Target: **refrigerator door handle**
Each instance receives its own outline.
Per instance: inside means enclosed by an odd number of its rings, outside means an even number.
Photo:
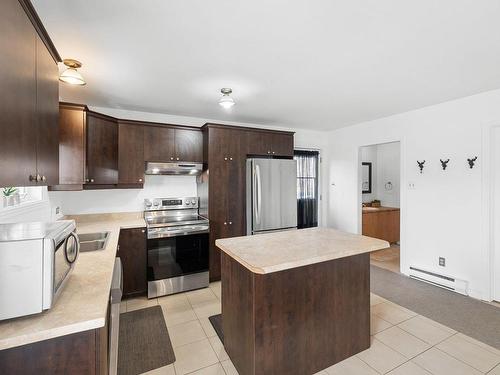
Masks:
[[[261,182],[260,169],[259,165],[255,165],[256,179],[255,177],[256,185],[256,223],[260,225],[261,203],[262,203],[261,196]]]

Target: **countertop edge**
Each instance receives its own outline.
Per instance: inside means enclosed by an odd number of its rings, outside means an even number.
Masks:
[[[302,260],[288,262],[273,266],[261,267],[253,266],[236,255],[224,246],[219,245],[217,239],[215,245],[233,259],[255,274],[268,274],[286,270],[333,260],[340,259],[352,256],[368,253],[379,250],[382,250],[390,247],[389,241],[379,240],[385,242],[384,247],[377,246],[355,253],[351,253],[343,255],[335,256],[330,255],[318,256]]]

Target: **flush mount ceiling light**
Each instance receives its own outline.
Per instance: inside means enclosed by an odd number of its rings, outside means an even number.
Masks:
[[[66,83],[74,85],[85,85],[86,83],[81,74],[76,70],[82,66],[81,62],[73,59],[64,59],[63,62],[68,68],[60,75],[59,80]]]
[[[228,109],[232,107],[235,103],[235,101],[231,98],[230,94],[232,93],[232,89],[230,88],[222,88],[221,91],[222,95],[223,94],[219,101],[219,105],[226,109]]]

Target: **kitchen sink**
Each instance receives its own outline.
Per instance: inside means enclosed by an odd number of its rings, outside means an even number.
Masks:
[[[99,232],[95,233],[88,233],[78,234],[78,235],[80,242],[94,241],[99,240],[107,240],[108,237],[110,232]]]
[[[88,252],[101,250],[105,249],[107,241],[109,237],[110,232],[99,232],[97,233],[86,233],[78,235],[80,242],[80,252]]]

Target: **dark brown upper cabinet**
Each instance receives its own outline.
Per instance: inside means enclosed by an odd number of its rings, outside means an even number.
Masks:
[[[118,130],[118,183],[126,185],[140,184],[141,186],[144,182],[144,172],[145,168],[144,161],[144,126],[124,123],[119,123]]]
[[[58,68],[51,55],[45,46],[42,40],[37,35],[37,96],[36,101],[38,125],[37,128],[37,174],[41,176],[43,185],[49,185],[58,184],[59,180],[59,144],[58,139],[59,93]]]
[[[175,147],[175,159],[177,160],[191,162],[203,162],[203,136],[201,131],[197,130],[175,129],[174,139]]]
[[[87,112],[86,128],[87,132],[86,137],[86,184],[91,185],[112,185],[118,183],[118,123],[114,118],[91,112]]]
[[[285,133],[273,133],[271,136],[271,154],[278,156],[284,156],[292,158],[294,149],[294,138],[293,134]]]
[[[82,190],[85,182],[86,146],[86,116],[87,106],[68,103],[59,103],[59,185],[50,185],[49,190]]]
[[[173,128],[156,126],[145,126],[144,133],[144,161],[162,162],[173,161],[175,156],[174,135],[175,130]]]
[[[0,116],[1,120],[0,131],[0,187],[11,186],[22,186],[45,185],[49,183],[57,183],[58,175],[58,148],[54,143],[57,139],[58,87],[58,73],[56,61],[60,59],[31,5],[27,1],[6,0],[0,2],[0,49],[4,55],[0,62]]]
[[[144,132],[144,161],[163,162],[181,161],[194,162],[203,162],[203,137],[201,131],[194,129],[175,128],[163,126],[154,126],[146,125]]]
[[[294,141],[293,133],[268,131],[264,130],[260,131],[248,131],[248,153],[251,155],[263,155],[287,157],[293,157]]]

